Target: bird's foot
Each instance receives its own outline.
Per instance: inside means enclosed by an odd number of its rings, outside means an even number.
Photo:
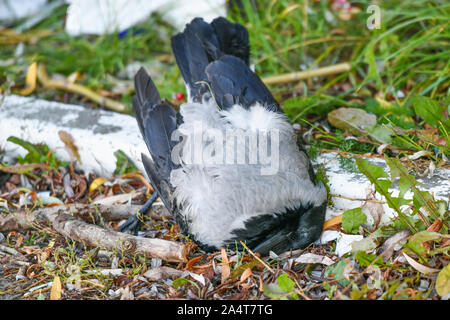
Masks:
[[[138,212],[137,214],[131,217],[124,223],[120,226],[119,225],[118,231],[121,232],[129,232],[133,234],[133,235],[137,235],[142,225],[142,220],[141,222],[140,216],[143,216],[151,206],[153,204],[157,197],[157,192],[154,192],[152,196],[143,206]]]

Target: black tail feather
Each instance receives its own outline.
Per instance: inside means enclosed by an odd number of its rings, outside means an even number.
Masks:
[[[276,112],[282,112],[277,101],[262,81],[242,60],[230,55],[226,55],[216,61],[210,63],[206,69],[208,80],[216,99],[223,109],[228,109],[234,104],[240,104],[246,107],[258,103],[270,110]]]
[[[231,55],[242,59],[248,66],[249,64],[250,49],[249,42],[249,37],[247,29],[243,26],[237,23],[233,23],[222,17],[214,19],[211,24],[214,30],[219,43],[219,49],[226,54]]]
[[[200,101],[207,90],[204,84],[200,83],[207,80],[205,70],[208,64],[220,58],[226,54],[234,55],[242,59],[247,65],[249,60],[249,46],[247,30],[242,25],[232,23],[223,18],[217,18],[210,24],[206,22],[201,18],[195,18],[188,24],[183,32],[176,35],[171,39],[172,48],[178,65],[183,78],[188,88],[190,97],[194,101]]]

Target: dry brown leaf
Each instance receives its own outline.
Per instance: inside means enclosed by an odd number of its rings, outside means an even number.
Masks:
[[[222,264],[221,269],[222,270],[221,275],[221,283],[223,284],[229,277],[231,273],[231,272],[230,268],[228,264]]]
[[[408,230],[403,230],[399,232],[398,232],[389,238],[385,241],[381,248],[382,252],[383,261],[386,261],[393,255],[394,251],[394,246],[398,243],[406,240],[410,235],[410,231]]]
[[[246,281],[249,277],[253,275],[252,270],[250,268],[246,268],[244,272],[242,274],[240,278],[240,283],[242,283]]]
[[[227,251],[223,248],[221,248],[221,258],[224,263],[229,264],[229,262],[226,252]]]
[[[341,223],[342,223],[342,214],[339,215],[330,219],[326,221],[325,222],[323,226],[323,230],[326,230],[332,227]]]
[[[73,136],[69,133],[63,130],[59,130],[58,133],[59,136],[61,141],[65,144],[65,148],[69,154],[72,161],[74,157],[75,158],[82,164],[81,159],[78,151],[78,147],[75,144]]]
[[[439,220],[437,220],[433,222],[434,223],[430,225],[427,229],[427,231],[434,232],[439,232],[439,231],[443,225],[443,222]]]
[[[374,226],[373,224],[372,232],[376,230],[381,220],[384,210],[382,204],[376,202],[366,201],[365,206],[368,210],[374,221]],[[366,199],[369,200],[376,200],[375,195],[373,190],[369,188],[369,189],[366,190]]]
[[[124,179],[136,178],[142,182],[147,188],[147,193],[154,193],[154,189],[150,183],[140,174],[136,173],[129,173],[121,175],[121,178]]]
[[[189,270],[190,271],[192,270],[194,266],[193,265],[199,260],[203,258],[205,254],[202,255],[197,257],[195,257],[193,258],[188,261],[186,265],[185,270]]]

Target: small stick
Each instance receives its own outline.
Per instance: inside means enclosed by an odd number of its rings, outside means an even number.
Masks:
[[[275,273],[274,270],[261,259],[251,250],[249,249],[243,241],[240,241],[241,245],[257,260],[262,264],[273,274]]]
[[[23,255],[21,253],[14,249],[3,245],[0,245],[0,251],[2,251],[11,255],[18,257],[22,257]]]
[[[346,196],[335,194],[329,194],[330,197],[335,197],[342,198],[347,200],[358,201],[367,202],[371,202],[383,204],[386,204],[386,201],[383,201],[375,199],[368,199],[354,198]]]
[[[56,80],[50,79],[45,70],[45,66],[41,63],[38,67],[37,72],[37,78],[42,84],[45,88],[56,89],[67,91],[75,93],[80,94],[95,102],[112,110],[117,112],[126,113],[127,111],[126,107],[123,104],[108,98],[104,97],[88,88],[84,86],[66,81],[62,80]]]
[[[319,76],[325,76],[337,74],[345,72],[350,70],[351,66],[348,62],[338,64],[321,68],[311,70],[296,72],[274,76],[268,77],[263,78],[262,81],[267,85],[280,84],[297,81]]]

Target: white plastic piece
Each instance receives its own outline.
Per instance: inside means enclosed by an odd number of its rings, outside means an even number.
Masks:
[[[65,29],[68,34],[75,36],[82,34],[95,34],[99,35],[116,31],[123,31],[137,23],[141,22],[148,18],[153,12],[159,12],[165,20],[180,30],[195,17],[202,17],[208,22],[217,17],[226,15],[225,0],[194,0],[188,1],[168,0],[66,0],[70,4],[68,9]]]

